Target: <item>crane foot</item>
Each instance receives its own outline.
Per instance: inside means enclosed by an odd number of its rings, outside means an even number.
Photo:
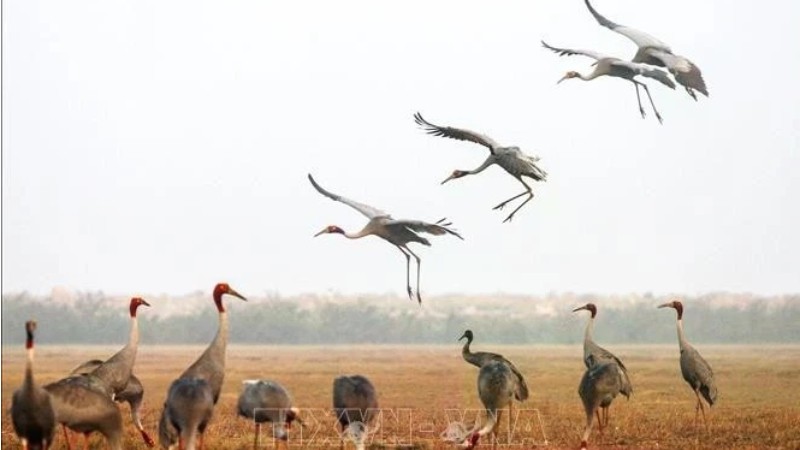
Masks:
[[[663,124],[663,120],[660,114],[656,113],[656,116],[660,124]]]
[[[640,107],[640,110],[641,116],[643,119],[646,118],[646,113],[644,109]]]
[[[412,290],[410,286],[407,286],[407,290],[409,298],[409,299],[413,301],[413,295]]]
[[[419,290],[417,293],[417,296],[418,304],[422,305],[421,304],[422,302],[420,292],[419,294]]]

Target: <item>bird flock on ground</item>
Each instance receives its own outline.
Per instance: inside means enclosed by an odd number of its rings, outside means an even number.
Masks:
[[[35,321],[25,323],[27,359],[23,384],[12,396],[11,419],[24,449],[48,449],[54,441],[57,425],[61,424],[67,448],[71,448],[70,430],[84,435],[86,446],[90,434],[97,432],[103,435],[112,450],[123,449],[122,417],[116,402],[129,402],[132,421],[147,446],[154,447],[156,443],[145,430],[139,415],[144,393],[143,385],[133,373],[139,340],[137,310],[148,303],[140,298],[132,298],[129,307],[131,325],[128,343],[119,351],[106,360],[91,360],[81,364],[63,379],[41,386],[35,380],[33,373]],[[213,292],[213,300],[218,312],[218,331],[208,347],[191,365],[170,384],[161,412],[157,430],[159,446],[166,449],[202,449],[204,433],[213,416],[223,385],[229,324],[223,301],[225,295],[247,300],[226,283],[218,283]],[[484,419],[471,427],[449,428],[441,435],[444,439],[467,449],[473,449],[484,435],[491,434],[494,448],[503,409],[508,408],[508,435],[512,434],[513,401],[525,402],[529,397],[529,389],[523,373],[509,360],[498,353],[470,351],[475,334],[467,329],[458,340],[466,339],[461,354],[466,362],[479,368],[477,383],[478,396],[485,409]],[[609,423],[609,407],[619,393],[629,398],[633,391],[627,368],[619,358],[593,341],[592,336],[597,306],[589,303],[572,311],[589,311],[591,316],[586,326],[583,347],[583,359],[586,369],[579,383],[578,392],[586,413],[586,423],[579,447],[585,450],[596,416],[600,433]],[[288,430],[294,422],[303,424],[300,410],[295,406],[290,392],[276,380],[245,380],[236,407],[237,414],[254,422],[254,448],[260,448],[261,425],[268,422],[276,445],[287,446]],[[372,425],[379,410],[377,390],[367,377],[361,375],[335,377],[332,390],[332,410],[340,426],[341,448],[346,440],[353,441],[357,450],[364,450],[369,439],[378,429]],[[658,306],[676,309],[681,374],[696,396],[695,427],[700,413],[707,428],[705,405],[714,406],[717,391],[711,367],[687,341],[683,329],[683,304],[679,301],[673,301]]]
[[[128,402],[132,421],[147,446],[156,446],[139,418],[145,388],[133,373],[139,338],[136,311],[149,303],[135,296],[129,303],[131,326],[128,344],[107,360],[91,360],[79,365],[63,379],[41,386],[35,380],[33,372],[35,321],[25,322],[27,358],[23,385],[13,394],[11,412],[12,424],[24,449],[48,449],[54,442],[57,424],[61,424],[67,448],[71,448],[70,430],[88,436],[95,431],[103,435],[113,450],[122,448],[122,417],[116,403]],[[157,433],[161,448],[203,449],[203,434],[212,417],[225,378],[225,359],[229,324],[222,296],[247,299],[225,283],[218,283],[212,293],[219,319],[217,335],[199,358],[170,384],[160,415]],[[575,78],[589,81],[601,76],[624,78],[635,85],[640,114],[645,117],[639,87],[645,91],[657,120],[662,121],[647,85],[636,77],[651,78],[674,90],[677,81],[695,101],[697,92],[709,95],[699,68],[687,58],[674,54],[667,44],[646,33],[608,20],[584,0],[587,8],[600,25],[631,39],[639,47],[630,61],[587,50],[554,47],[542,41],[543,47],[562,56],[583,55],[595,60],[593,71],[586,76],[572,70],[559,81]],[[496,353],[470,351],[474,333],[467,329],[460,339],[466,339],[462,352],[463,359],[478,368],[477,391],[486,413],[484,422],[447,434],[446,439],[466,448],[474,448],[485,434],[496,435],[503,408],[508,408],[510,418],[514,400],[524,402],[530,394],[524,377],[511,361]],[[421,234],[450,235],[463,239],[446,218],[433,223],[423,221],[396,219],[386,212],[326,190],[309,173],[308,180],[320,194],[354,208],[369,220],[359,232],[347,232],[333,224],[314,235],[341,234],[351,240],[373,235],[390,242],[406,257],[406,288],[409,298],[422,303],[420,288],[420,258],[407,244],[431,245]],[[585,449],[596,417],[600,431],[609,424],[608,409],[619,393],[629,398],[633,391],[627,368],[620,359],[591,340],[597,307],[592,302],[574,310],[592,313],[585,330],[583,361],[586,367],[577,391],[587,414],[580,447]],[[482,164],[471,170],[455,170],[441,183],[479,173],[495,163],[520,182],[525,189],[492,208],[500,211],[512,201],[525,197],[503,220],[508,223],[535,195],[524,177],[537,181],[546,181],[548,173],[538,166],[539,158],[522,152],[517,146],[503,146],[485,135],[465,129],[435,125],[416,112],[414,121],[430,135],[472,142],[488,148],[489,154]],[[285,445],[292,422],[303,423],[299,409],[294,406],[290,392],[278,382],[270,380],[244,380],[237,407],[238,414],[255,423],[254,447],[259,448],[260,425],[268,423],[277,442]],[[365,376],[339,376],[333,381],[332,406],[341,428],[342,444],[347,437],[361,450],[375,429],[371,426],[378,406],[376,389]],[[682,325],[683,305],[679,300],[659,305],[676,309],[681,374],[697,397],[695,425],[701,412],[706,425],[705,403],[712,407],[718,397],[711,367],[686,340]],[[416,260],[416,296],[411,286],[411,257]]]

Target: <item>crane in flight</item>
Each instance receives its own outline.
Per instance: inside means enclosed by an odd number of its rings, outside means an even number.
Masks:
[[[675,55],[667,44],[648,34],[639,30],[612,22],[597,12],[592,6],[588,0],[584,0],[588,9],[600,25],[631,39],[638,47],[637,51],[631,62],[642,63],[656,66],[665,67],[672,73],[678,83],[682,84],[689,95],[696,101],[697,97],[693,90],[697,90],[708,98],[709,94],[700,69],[686,57]]]
[[[450,127],[441,127],[426,121],[418,111],[414,116],[416,123],[422,127],[427,133],[432,135],[473,142],[488,148],[490,153],[486,160],[478,167],[472,170],[454,170],[450,176],[440,184],[443,184],[451,180],[479,173],[495,163],[516,179],[525,187],[525,191],[504,201],[493,208],[495,210],[501,210],[510,202],[527,194],[526,199],[510,213],[503,223],[511,221],[515,213],[534,197],[531,187],[522,179],[523,175],[538,181],[546,181],[547,173],[535,164],[541,159],[537,156],[531,156],[524,153],[516,146],[503,147],[487,136],[469,130]]]
[[[448,226],[452,225],[443,218],[434,224],[416,220],[399,220],[392,218],[390,214],[373,207],[343,197],[326,190],[319,185],[309,173],[308,179],[316,190],[321,194],[331,199],[345,204],[355,209],[368,218],[368,223],[358,232],[350,233],[335,225],[328,226],[316,234],[315,237],[324,234],[341,234],[350,239],[357,239],[371,235],[377,236],[391,243],[401,251],[407,260],[407,274],[406,281],[409,298],[413,299],[412,291],[410,283],[410,257],[414,257],[417,263],[417,279],[416,286],[417,300],[421,305],[420,284],[420,258],[409,248],[407,244],[414,242],[429,246],[431,245],[429,241],[417,233],[428,233],[434,235],[441,235],[450,234],[464,240],[459,234]]]
[[[625,79],[633,83],[636,89],[637,101],[643,119],[646,115],[641,103],[639,88],[641,86],[647,95],[659,123],[663,123],[663,119],[654,104],[647,85],[635,79],[637,75],[657,80],[673,90],[676,86],[667,73],[660,69],[650,67],[645,64],[622,60],[618,58],[607,56],[597,52],[586,50],[561,48],[553,47],[542,41],[544,47],[562,56],[582,55],[597,60],[594,64],[595,68],[593,72],[587,75],[583,75],[575,71],[568,71],[557,83],[573,78],[578,78],[585,81],[590,81],[601,76],[610,76]]]

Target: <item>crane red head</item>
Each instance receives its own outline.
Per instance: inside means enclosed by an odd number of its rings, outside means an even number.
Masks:
[[[593,317],[594,319],[597,313],[597,309],[596,306],[592,303],[587,303],[586,305],[573,309],[573,312],[581,311],[582,310],[586,310],[590,311],[592,319]]]
[[[138,307],[143,305],[146,306],[150,307],[150,304],[141,298],[137,297],[133,297],[130,301],[129,309],[130,313],[130,317],[136,317],[136,314]]]
[[[231,295],[240,299],[244,301],[248,300],[243,296],[230,287],[227,283],[218,283],[215,287],[213,293],[213,297],[215,304],[217,308],[220,313],[225,311],[224,307],[222,303],[222,296],[225,294]]]
[[[461,178],[462,177],[468,174],[468,172],[467,171],[459,170],[454,170],[450,176],[440,183],[442,185],[453,179]]]
[[[677,311],[677,319],[680,320],[682,319],[683,307],[682,303],[679,301],[675,300],[675,301],[665,303],[658,306],[658,308],[670,307],[673,308]]]
[[[26,349],[31,349],[34,345],[34,333],[36,329],[37,324],[35,320],[30,320],[25,323],[26,337]]]
[[[569,71],[556,83],[558,84],[565,80],[573,78],[581,77],[579,73],[575,71]]]
[[[329,225],[319,232],[314,235],[314,237],[321,236],[319,235],[325,234],[329,234],[333,233],[344,234],[344,230],[337,226],[333,225]]]

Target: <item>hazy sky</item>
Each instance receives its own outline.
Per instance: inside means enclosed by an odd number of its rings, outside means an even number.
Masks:
[[[451,219],[466,240],[434,236],[432,248],[421,248],[423,296],[445,293],[643,292],[751,291],[762,293],[800,292],[800,113],[800,47],[796,27],[800,4],[792,0],[766,2],[594,0],[594,6],[611,20],[650,32],[701,67],[712,97],[695,102],[683,91],[648,83],[665,123],[639,118],[633,85],[618,79],[555,82],[568,70],[591,71],[591,59],[559,57],[541,48],[541,38],[553,45],[591,49],[630,59],[636,50],[631,41],[597,25],[580,0],[453,1],[70,1],[3,1],[2,290],[48,293],[56,286],[120,294],[204,291],[223,279],[244,294],[319,292],[404,292],[405,261],[394,247],[375,237],[352,242],[337,235],[311,237],[330,223],[357,231],[366,221],[358,212],[318,195],[305,178],[310,171],[325,188],[385,210],[400,218]],[[500,167],[440,186],[453,169],[474,169],[486,158],[486,150],[474,144],[427,136],[412,121],[415,110],[434,123],[472,129],[539,156],[549,181],[534,185],[536,196],[508,225],[492,206],[522,190]]]

